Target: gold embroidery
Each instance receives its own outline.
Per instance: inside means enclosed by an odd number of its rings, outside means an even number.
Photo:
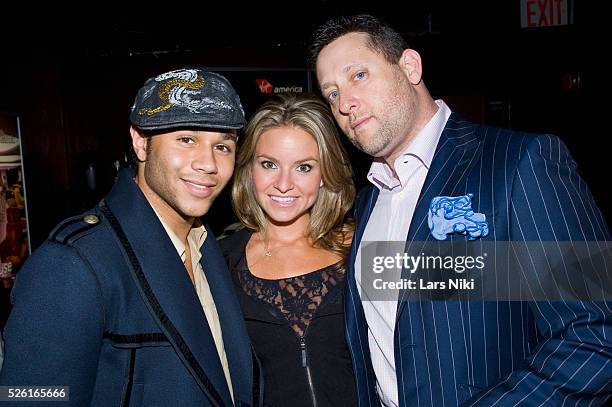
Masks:
[[[143,108],[138,111],[139,115],[146,115],[150,116],[168,109],[173,106],[168,100],[170,91],[176,86],[182,86],[188,89],[201,89],[204,85],[204,78],[198,75],[195,81],[192,82],[181,79],[176,79],[170,80],[160,86],[159,91],[159,98],[166,103],[156,108]]]

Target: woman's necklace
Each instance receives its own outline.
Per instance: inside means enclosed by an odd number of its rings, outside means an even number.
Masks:
[[[272,251],[280,248],[292,246],[290,245],[283,245],[270,249],[269,246],[267,239],[263,239],[262,242],[263,242],[264,250],[264,256],[267,257],[272,257]]]
[[[272,257],[272,252],[275,250],[285,247],[290,247],[296,244],[294,243],[283,245],[272,248],[269,248],[269,243],[267,239],[265,238],[260,238],[261,241],[263,245],[263,253],[265,257]]]
[[[272,252],[268,248],[267,240],[264,239],[263,241],[264,251],[264,256],[268,257],[272,257]]]

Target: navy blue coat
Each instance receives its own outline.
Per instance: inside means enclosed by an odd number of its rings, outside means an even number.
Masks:
[[[400,406],[444,407],[450,406],[601,406],[612,395],[612,313],[609,303],[580,302],[454,301],[400,301],[397,308],[394,343]],[[432,241],[427,215],[430,202],[437,196],[460,196],[473,193],[472,206],[475,211],[486,215],[490,234],[482,239],[493,241],[559,242],[564,241],[610,241],[608,228],[587,187],[576,171],[576,164],[561,141],[551,135],[534,135],[481,126],[467,122],[452,114],[441,136],[409,229],[406,245],[416,242]],[[354,209],[357,223],[349,264],[346,305],[345,310],[349,345],[352,353],[360,406],[378,405],[368,343],[367,325],[354,277],[354,264],[357,250],[378,195],[378,189],[370,186],[360,192]],[[471,244],[465,236],[454,236]]]
[[[125,169],[112,190],[99,206],[88,213],[98,217],[99,223],[88,224],[79,216],[65,220],[51,234],[48,240],[33,253],[19,273],[13,292],[13,309],[5,329],[5,361],[0,377],[0,385],[69,386],[70,403],[57,403],[63,406],[230,406],[232,401],[211,333],[194,287],[170,239],[149,204],[133,179],[133,172]],[[252,406],[253,364],[250,343],[228,271],[216,241],[210,230],[202,250],[202,263],[218,312],[231,375],[236,405]],[[46,407],[55,403],[41,402]]]

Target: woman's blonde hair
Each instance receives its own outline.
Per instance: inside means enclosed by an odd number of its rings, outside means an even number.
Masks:
[[[340,141],[334,121],[328,106],[316,96],[308,94],[281,95],[276,99],[265,103],[254,113],[245,130],[245,137],[239,148],[235,169],[232,190],[232,205],[239,220],[250,230],[265,232],[266,218],[264,212],[257,202],[254,187],[252,169],[256,147],[261,134],[270,129],[287,126],[302,129],[311,135],[317,141],[323,185],[319,190],[318,198],[310,211],[309,237],[315,246],[338,253],[344,260],[348,251],[346,242],[353,232],[353,224],[344,220],[353,203],[355,192],[350,163],[347,154]]]

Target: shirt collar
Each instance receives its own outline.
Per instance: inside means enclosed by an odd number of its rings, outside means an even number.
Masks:
[[[206,228],[197,218],[187,236],[187,240],[191,248],[196,249],[191,251],[192,259],[199,263],[202,256],[200,250],[207,236]],[[164,221],[155,209],[156,208],[152,208],[173,244],[182,261],[184,262],[186,257],[185,250],[185,246],[181,240]]]
[[[417,159],[429,170],[435,153],[436,147],[447,121],[451,114],[450,108],[441,100],[434,101],[438,106],[438,110],[424,127],[409,144],[402,154],[395,160],[394,165],[398,177],[395,177],[389,165],[381,158],[376,158],[371,166],[367,177],[370,182],[380,189],[387,189],[392,190],[400,186],[405,186],[412,172],[408,164],[412,158]]]

